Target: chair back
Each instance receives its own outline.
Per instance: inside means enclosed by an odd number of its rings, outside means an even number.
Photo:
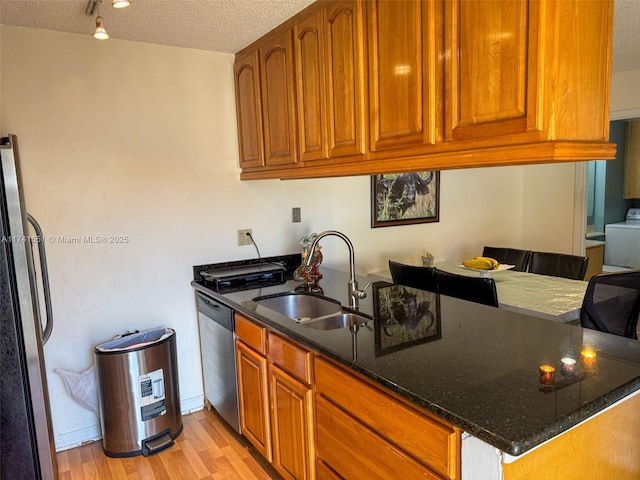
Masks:
[[[625,337],[637,339],[637,326],[640,313],[640,270],[631,270],[626,272],[604,273],[593,276],[589,281],[580,314],[581,327],[588,328]]]
[[[532,251],[528,250],[515,249],[506,247],[498,247],[484,246],[483,252],[483,256],[493,258],[502,264],[514,265],[516,266],[512,270],[526,272],[528,268]]]
[[[498,307],[498,302],[495,281],[493,278],[483,277],[474,277],[450,273],[442,270],[436,269],[436,277],[438,293],[494,307]]]
[[[437,287],[434,267],[427,267],[408,265],[390,260],[388,261],[389,267],[393,283],[429,291],[436,292]]]
[[[565,254],[532,251],[528,272],[533,273],[554,276],[577,280],[584,280],[588,264],[588,258],[584,256],[580,256]]]

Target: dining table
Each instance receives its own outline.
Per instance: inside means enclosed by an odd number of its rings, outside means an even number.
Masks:
[[[493,278],[496,285],[499,307],[516,312],[564,323],[578,323],[581,309],[588,282],[558,277],[504,269],[482,272],[466,268],[459,264],[448,262],[436,262],[433,267],[455,274],[478,277],[483,276]],[[368,275],[371,280],[392,282],[391,276],[388,270],[372,272]]]

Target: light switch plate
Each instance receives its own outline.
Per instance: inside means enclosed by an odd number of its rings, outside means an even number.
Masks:
[[[293,207],[292,210],[292,223],[297,223],[301,222],[301,208],[299,207]]]

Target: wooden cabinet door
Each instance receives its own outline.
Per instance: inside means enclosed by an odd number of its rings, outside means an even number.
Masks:
[[[324,56],[322,10],[317,10],[308,17],[297,21],[294,28],[295,42],[298,128],[298,143],[301,161],[324,159],[328,158],[328,148],[327,127],[328,123],[326,107],[325,62]]]
[[[439,76],[441,57],[440,53],[441,15],[438,11],[441,2],[414,0],[376,0],[367,2],[367,23],[369,87],[369,128],[371,157],[377,157],[376,152],[391,150],[395,156],[399,150],[404,154],[423,152],[437,140],[440,128],[441,92],[441,81]]]
[[[363,18],[363,4],[359,1],[337,1],[327,4],[324,14],[324,26],[326,61],[326,72],[329,149],[330,157],[357,156],[364,159],[366,122],[365,108],[366,102],[365,93],[364,41]]]
[[[267,166],[276,165],[289,165],[297,163],[296,133],[293,34],[292,29],[266,37],[260,48],[260,70],[262,91],[263,123],[265,151],[265,162]]]
[[[240,168],[262,167],[264,163],[263,132],[260,87],[258,52],[254,51],[237,58],[234,64],[235,88],[240,164]]]
[[[311,388],[298,381],[276,366],[271,364],[270,371],[270,388],[272,415],[273,445],[273,466],[287,479],[305,479],[314,478],[312,471],[314,467],[313,434],[313,393]]]
[[[539,15],[543,10],[545,2],[490,0],[450,0],[445,3],[445,53],[446,63],[445,128],[447,140],[470,140],[540,131],[542,127],[539,105],[542,83],[537,76],[542,75],[538,33]]]
[[[364,159],[365,147],[364,43],[362,3],[354,0],[342,0],[328,3],[295,23],[295,36],[297,100],[299,147],[300,159],[304,162],[349,156],[359,156]]]
[[[268,396],[267,360],[240,341],[236,341],[237,353],[237,367],[240,413],[242,433],[250,440],[258,451],[268,460],[272,460],[271,438]]]

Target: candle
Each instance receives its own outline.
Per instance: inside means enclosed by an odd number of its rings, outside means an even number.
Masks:
[[[554,383],[555,375],[555,368],[549,365],[542,365],[539,367],[540,379],[540,383],[547,385],[551,385]]]
[[[586,349],[581,351],[581,358],[583,365],[587,368],[591,369],[595,367],[597,358],[596,353],[594,350],[588,349]]]
[[[576,360],[572,358],[569,357],[565,357],[561,359],[562,366],[561,368],[561,372],[563,376],[569,376],[575,374],[576,362]]]

